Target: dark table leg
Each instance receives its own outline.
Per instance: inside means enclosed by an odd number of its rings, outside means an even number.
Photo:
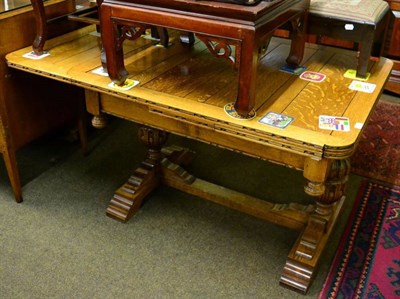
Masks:
[[[298,67],[301,63],[304,55],[305,42],[306,36],[306,29],[307,19],[308,13],[304,13],[299,17],[295,18],[290,21],[292,27],[291,34],[290,39],[291,37],[291,46],[290,53],[286,61],[289,67],[294,68]]]
[[[238,92],[237,99],[234,106],[235,110],[243,117],[247,117],[254,107],[255,103],[255,92],[256,78],[258,59],[258,49],[257,42],[255,39],[255,31],[249,30],[244,33],[244,35],[240,49],[239,83],[238,88]]]
[[[112,22],[111,17],[111,8],[103,3],[101,6],[101,12],[100,17],[102,34],[101,34],[104,51],[106,55],[107,71],[110,78],[113,82],[119,85],[123,85],[128,75],[126,68],[125,70],[123,49],[122,45],[125,38],[122,33],[118,36],[119,31]]]

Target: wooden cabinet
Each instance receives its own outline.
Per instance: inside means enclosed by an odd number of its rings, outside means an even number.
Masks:
[[[400,0],[385,0],[389,3],[392,14],[387,33],[387,37],[384,54],[386,57],[391,58],[394,62],[394,66],[390,77],[386,87],[387,90],[394,92],[400,95]]]
[[[83,99],[82,91],[76,87],[68,86],[50,79],[43,78],[30,74],[9,69],[6,64],[5,55],[8,53],[32,44],[36,34],[35,21],[32,9],[29,0],[12,1],[6,0],[0,6],[0,122],[0,152],[2,153],[17,203],[22,201],[21,189],[16,158],[16,151],[34,139],[50,131],[77,120],[79,113],[79,101]],[[47,14],[51,17],[62,15],[75,10],[75,1],[48,0],[45,5]],[[75,23],[61,22],[49,27],[49,37],[65,33],[76,28]]]

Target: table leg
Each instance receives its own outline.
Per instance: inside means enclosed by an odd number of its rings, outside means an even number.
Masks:
[[[330,163],[329,173],[323,188],[321,188],[318,182],[310,182],[306,188],[307,194],[317,195],[322,192],[322,194],[317,197],[315,211],[309,217],[308,223],[302,232],[288,256],[280,281],[281,285],[295,290],[302,293],[306,293],[310,285],[315,274],[319,259],[326,245],[338,216],[344,200],[344,189],[350,170],[350,164],[348,159],[342,160],[335,160]]]

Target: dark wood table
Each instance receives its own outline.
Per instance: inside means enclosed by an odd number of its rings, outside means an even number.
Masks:
[[[352,52],[307,44],[304,56],[306,70],[326,74],[326,79],[321,82],[312,82],[279,70],[291,49],[288,40],[272,40],[266,56],[260,61],[257,74],[256,115],[254,119],[240,120],[227,115],[223,108],[236,97],[238,87],[234,72],[228,64],[213,57],[202,42],[196,41],[192,48],[185,47],[179,41],[179,32],[171,32],[171,46],[167,49],[157,46],[156,41],[142,37],[125,43],[126,65],[131,80],[136,80],[140,83],[129,91],[109,86],[110,79],[95,72],[101,65],[96,28],[92,26],[47,42],[47,48],[50,55],[40,60],[32,60],[22,56],[31,50],[27,48],[6,55],[10,67],[85,88],[87,110],[95,116],[94,123],[101,126],[104,114],[110,114],[141,124],[138,137],[148,148],[147,158],[133,171],[132,175],[114,194],[107,209],[107,215],[121,221],[128,221],[140,207],[145,197],[161,183],[299,232],[298,237],[288,255],[280,280],[281,284],[305,293],[310,285],[325,247],[330,246],[329,240],[344,201],[344,189],[350,170],[349,158],[352,154],[389,76],[393,63],[385,58],[371,64],[369,83],[375,86],[374,90],[364,92],[351,89],[352,80],[343,76],[346,70],[354,67],[356,62]],[[196,177],[185,170],[192,157],[192,151],[175,147],[163,148],[169,132],[283,165],[302,172],[305,180],[304,192],[310,196],[309,200],[289,199],[285,202],[269,201],[228,189]],[[348,118],[350,123],[347,131],[338,131],[319,127],[319,118],[322,114]],[[279,128],[259,121],[271,112],[293,117],[293,122],[285,128]]]
[[[110,78],[119,85],[123,84],[128,75],[124,63],[124,58],[122,45],[125,39],[135,39],[141,36],[149,26],[177,29],[190,34],[194,34],[205,43],[210,51],[215,57],[227,59],[239,72],[239,78],[237,98],[234,106],[239,115],[246,117],[253,113],[255,102],[257,64],[259,59],[267,49],[269,41],[274,30],[288,22],[292,24],[291,49],[286,63],[293,68],[299,65],[303,57],[305,38],[305,26],[309,0],[281,0],[263,1],[253,6],[248,6],[210,1],[186,0],[104,0],[101,6],[101,24],[102,38],[107,60],[107,67]],[[189,43],[194,40],[189,38]]]

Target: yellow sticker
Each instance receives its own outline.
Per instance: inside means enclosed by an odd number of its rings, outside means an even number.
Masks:
[[[352,79],[356,79],[362,81],[367,81],[369,79],[370,75],[370,73],[367,73],[365,78],[361,77],[357,77],[357,75],[356,77],[357,71],[353,69],[349,69],[344,73],[344,77],[347,78]]]

